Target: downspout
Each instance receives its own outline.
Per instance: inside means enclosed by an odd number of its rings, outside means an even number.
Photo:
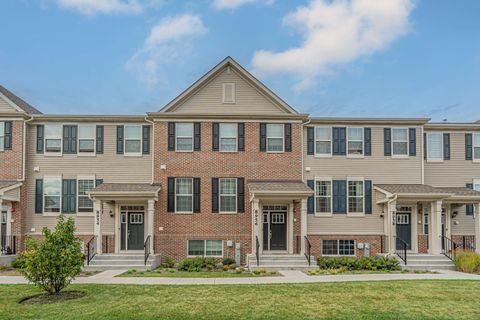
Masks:
[[[396,194],[395,194],[392,199],[390,199],[387,203],[387,213],[388,225],[387,229],[389,229],[390,230],[389,235],[390,236],[392,235],[393,227],[393,214],[392,217],[392,221],[390,221],[390,216],[391,212],[390,211],[390,207],[391,203],[397,200],[398,195]],[[390,251],[390,248],[388,254],[392,254],[394,253]],[[389,242],[389,247],[390,247],[390,243]]]
[[[152,124],[152,135],[151,152],[152,156],[151,167],[151,184],[155,183],[154,182],[154,170],[155,152],[155,132],[154,121],[149,120],[147,115],[145,118],[145,121]]]
[[[301,138],[301,160],[302,170],[302,181],[304,181],[304,170],[305,172],[304,165],[304,128],[307,124],[308,125],[311,121],[310,117],[307,121],[302,123]]]
[[[25,170],[26,172],[26,142],[27,136],[26,138],[27,132],[27,123],[33,121],[35,117],[31,116],[30,119],[25,120],[23,126],[23,146],[22,155],[23,159],[22,164],[22,182],[25,181],[26,175]]]
[[[422,126],[421,129],[421,143],[422,141],[421,148],[422,152],[421,153],[421,184],[425,184],[425,150],[424,145],[425,147],[424,134],[424,126]]]

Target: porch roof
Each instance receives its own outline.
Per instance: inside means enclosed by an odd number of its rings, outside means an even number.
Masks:
[[[118,197],[126,197],[149,198],[154,198],[158,197],[158,193],[161,188],[161,184],[135,183],[102,183],[102,184],[91,190],[89,194],[93,198],[101,198],[108,199]]]
[[[3,189],[9,189],[7,188],[12,187],[18,184],[19,186],[23,183],[17,181],[11,180],[0,180],[0,191],[3,191]]]
[[[475,202],[480,201],[480,192],[464,187],[435,187],[423,184],[376,184],[375,188],[388,196],[396,196],[404,199],[406,198],[417,199],[421,198],[430,199],[437,199],[452,202]]]
[[[314,191],[301,181],[293,180],[250,180],[247,185],[250,192],[254,194],[283,195],[293,195],[308,196],[312,195]]]

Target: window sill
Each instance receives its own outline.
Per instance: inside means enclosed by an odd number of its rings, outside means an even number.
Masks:
[[[285,153],[284,151],[266,151],[266,153],[274,154],[278,154]]]
[[[365,217],[365,213],[347,213],[347,217]]]
[[[61,157],[64,155],[60,152],[61,153],[55,152],[44,152],[44,156],[47,157]]]
[[[79,217],[93,217],[95,216],[94,212],[78,212],[76,215]]]
[[[393,155],[392,154],[391,159],[409,159],[409,155]]]
[[[221,212],[220,210],[219,214],[226,215],[235,215],[239,213],[237,212]]]
[[[331,213],[315,213],[314,216],[317,217],[333,217],[333,214]]]
[[[193,150],[175,150],[176,153],[192,153],[195,151]]]
[[[95,157],[96,155],[96,153],[92,152],[94,153],[88,152],[89,153],[85,152],[78,152],[77,156],[78,155],[80,157]]]
[[[124,153],[124,157],[142,157],[142,153]]]
[[[347,156],[345,157],[352,159],[364,159],[365,157],[365,155],[361,154],[363,155],[351,154],[347,154]]]
[[[332,154],[315,154],[314,157],[317,158],[333,158]]]
[[[232,151],[225,151],[219,150],[220,153],[238,153],[238,150]]]
[[[47,217],[57,217],[62,214],[60,213],[44,213],[46,212],[42,213],[42,216]]]
[[[437,159],[439,160],[431,159],[427,159],[426,162],[429,163],[442,163],[445,161],[442,159]]]
[[[193,212],[173,212],[174,214],[183,215],[193,215]]]

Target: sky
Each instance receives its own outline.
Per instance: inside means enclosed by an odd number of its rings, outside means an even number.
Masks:
[[[193,0],[189,1],[159,0],[0,0],[0,83],[45,113],[54,114],[140,114],[158,110],[227,56],[231,56],[299,112],[314,116],[363,117],[428,117],[435,121],[466,122],[480,120],[480,0],[470,0]]]

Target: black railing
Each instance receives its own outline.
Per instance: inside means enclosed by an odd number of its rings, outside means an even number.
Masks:
[[[95,255],[96,255],[97,251],[97,238],[98,237],[94,236],[88,241],[87,246],[87,264],[88,266]]]
[[[151,253],[150,249],[150,245],[151,237],[152,236],[148,235],[144,243],[144,263],[146,266],[148,258]]]
[[[442,236],[443,252],[443,254],[447,257],[452,260],[454,260],[455,256],[455,251],[457,250],[457,246],[455,242],[454,242],[449,238],[445,236]]]
[[[260,244],[258,238],[258,236],[256,236],[256,249],[255,253],[256,257],[257,267],[259,266],[259,252]]]
[[[12,255],[16,254],[17,250],[16,241],[16,236],[14,235],[1,235],[0,242],[1,248],[1,254],[4,255]]]
[[[307,236],[304,237],[305,245],[305,253],[304,253],[310,267],[311,263],[311,244]]]
[[[462,242],[461,247],[462,245],[462,250],[468,251],[475,252],[476,247],[475,242],[475,236],[462,236]],[[459,247],[457,243],[457,245],[457,250]]]
[[[406,266],[407,264],[407,251],[408,245],[404,240],[399,237],[396,237],[396,248],[395,252],[398,257],[403,261]]]

